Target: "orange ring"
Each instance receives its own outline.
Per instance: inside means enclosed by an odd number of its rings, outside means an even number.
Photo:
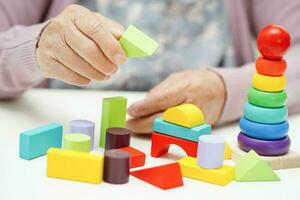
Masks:
[[[256,69],[258,73],[263,75],[270,76],[282,76],[285,72],[287,65],[286,61],[284,59],[276,60],[272,60],[266,59],[262,57],[258,57],[256,61]]]

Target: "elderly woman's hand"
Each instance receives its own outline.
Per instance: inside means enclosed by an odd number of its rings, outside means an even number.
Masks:
[[[126,56],[118,41],[124,30],[122,26],[111,20],[106,18],[100,14],[94,13],[83,7],[78,5],[70,5],[63,12],[52,20],[45,28],[41,34],[36,53],[36,58],[39,66],[45,77],[59,79],[72,84],[79,85],[87,84],[92,80],[104,80],[109,78],[111,74],[117,71],[117,64],[123,64],[126,60]]]
[[[169,108],[184,103],[191,103],[197,105],[203,112],[205,116],[206,122],[213,125],[217,122],[221,115],[225,101],[226,91],[222,78],[216,73],[210,70],[195,69],[197,70],[191,70],[174,73],[172,74],[165,80],[152,89],[144,99],[135,103],[129,107],[128,112],[133,118],[127,121],[127,127],[136,133],[151,133],[153,125],[153,120],[160,115],[164,111]]]

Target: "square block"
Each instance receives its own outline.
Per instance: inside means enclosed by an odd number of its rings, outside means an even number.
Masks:
[[[222,168],[216,169],[205,169],[198,166],[196,158],[190,157],[185,157],[177,161],[180,164],[182,176],[185,177],[194,179],[202,181],[219,185],[225,185],[232,181],[234,178],[234,169],[233,167],[224,165]]]
[[[130,168],[133,168],[143,166],[145,165],[145,160],[146,156],[145,153],[142,152],[134,148],[130,147],[122,147],[124,148],[119,148],[119,150],[125,151],[129,153],[130,155]]]
[[[132,25],[130,25],[127,29],[122,36],[119,41],[120,44],[124,50],[128,58],[129,57],[141,57],[150,56],[155,52],[158,47],[158,43],[156,42],[144,33]]]
[[[98,183],[102,182],[103,178],[103,171],[104,157],[99,155],[94,155],[87,153],[83,152],[73,151],[63,149],[49,148],[47,155],[47,176],[50,177],[78,181],[93,183]]]
[[[198,142],[198,139],[200,137],[198,136],[211,134],[211,125],[207,124],[205,124],[191,128],[187,128],[182,126],[180,126],[167,122],[163,121],[162,117],[161,117],[154,119],[154,131],[157,132],[168,135],[173,136],[179,138],[185,139],[191,141]]]
[[[21,133],[19,139],[19,157],[23,159],[29,160],[37,157],[45,155],[50,147],[54,147],[59,148],[62,146],[62,132],[63,128],[62,125],[56,123],[52,123],[47,125],[27,131]]]

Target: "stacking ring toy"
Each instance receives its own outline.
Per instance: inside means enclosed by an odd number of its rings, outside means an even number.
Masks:
[[[252,83],[253,87],[259,90],[267,92],[276,92],[283,91],[286,85],[286,80],[285,76],[280,76],[276,77],[266,76],[256,73],[255,73],[252,79]]]
[[[265,156],[274,156],[286,154],[289,150],[291,141],[290,140],[289,136],[286,137],[280,140],[268,141],[260,140],[249,137],[248,137],[241,132],[240,132],[238,136],[238,141],[240,149],[241,149],[247,152],[251,150],[253,150],[260,155]]]
[[[288,121],[282,122],[284,123],[274,124],[264,124],[253,122],[249,120],[248,120],[244,117],[243,116],[240,120],[239,125],[242,132],[246,135],[253,138],[264,140],[277,140],[286,137],[289,129],[289,125]]]
[[[272,60],[266,59],[262,57],[258,57],[256,61],[256,69],[258,73],[263,75],[270,76],[281,76],[285,73],[287,65],[286,61],[284,59],[276,60]]]
[[[266,124],[277,124],[286,121],[288,114],[288,110],[286,106],[278,108],[265,108],[256,106],[249,103],[246,103],[244,106],[244,117],[249,120],[254,122]]]
[[[277,92],[265,92],[254,89],[256,88],[251,88],[248,92],[248,100],[251,104],[262,107],[269,108],[277,108],[282,107],[286,104],[287,96],[286,92],[285,91]]]

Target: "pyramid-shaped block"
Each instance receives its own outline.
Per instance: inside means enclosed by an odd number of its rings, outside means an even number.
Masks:
[[[122,147],[124,148],[120,148],[119,150],[127,152],[130,154],[130,168],[140,167],[145,165],[145,160],[146,156],[145,153],[138,150],[132,147]]]
[[[124,50],[128,58],[129,57],[143,57],[150,56],[155,52],[158,47],[158,43],[156,42],[148,36],[138,29],[132,25],[130,25],[127,29],[122,36],[119,41],[120,44]]]
[[[178,163],[174,163],[170,164],[139,170],[131,172],[131,175],[146,182],[164,190],[165,190],[177,187],[183,186],[183,182],[181,174],[180,167]]]
[[[235,168],[235,177],[236,181],[245,181],[243,182],[252,181],[279,181],[280,179],[277,175],[271,168],[255,151],[251,150],[249,153],[238,162]]]

